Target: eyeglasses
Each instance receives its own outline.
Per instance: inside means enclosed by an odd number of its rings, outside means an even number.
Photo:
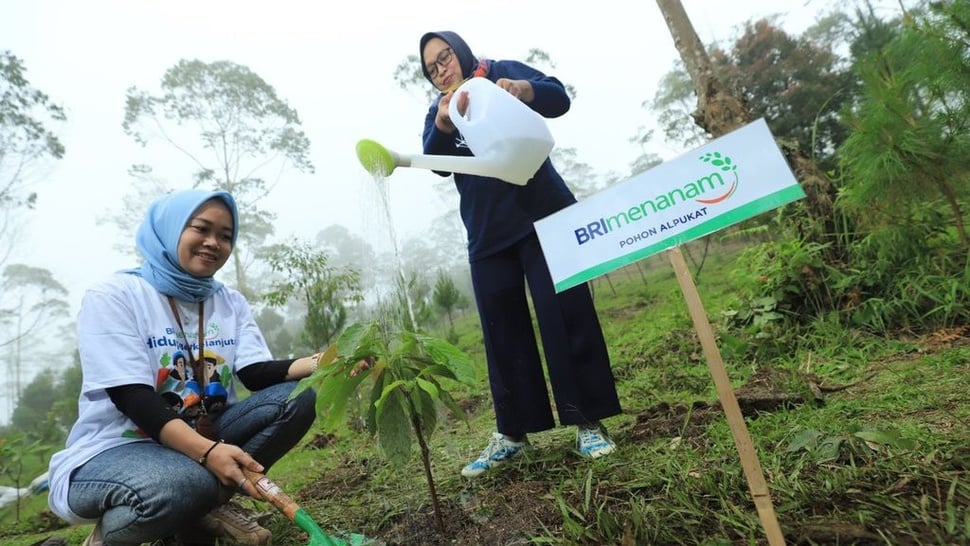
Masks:
[[[431,79],[435,79],[438,74],[439,67],[444,68],[452,60],[453,54],[453,50],[449,47],[441,51],[438,55],[436,59],[431,65],[426,67],[427,72]]]

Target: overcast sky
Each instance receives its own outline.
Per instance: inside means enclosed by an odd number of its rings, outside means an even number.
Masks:
[[[360,138],[371,138],[401,153],[418,153],[427,99],[400,89],[393,80],[393,70],[408,54],[416,54],[419,36],[428,30],[454,30],[463,36],[477,55],[500,59],[524,59],[530,48],[544,49],[557,65],[550,73],[579,91],[567,116],[549,122],[558,147],[571,147],[598,173],[629,171],[629,163],[641,152],[629,142],[640,126],[651,126],[650,114],[641,104],[654,96],[659,79],[674,66],[676,51],[655,1],[493,0],[489,2],[419,2],[378,0],[357,2],[209,0],[0,0],[0,50],[9,50],[24,62],[30,83],[66,109],[67,122],[57,129],[66,149],[65,158],[50,165],[36,185],[40,200],[16,254],[8,261],[48,268],[68,290],[74,311],[86,287],[112,271],[133,265],[133,257],[116,253],[114,246],[134,236],[95,222],[106,210],[118,209],[132,182],[126,171],[132,163],[158,164],[163,142],[142,149],[121,131],[126,91],[131,85],[156,94],[163,73],[182,59],[226,60],[246,66],[264,79],[299,114],[310,143],[316,174],[285,173],[264,207],[278,214],[277,236],[310,239],[330,224],[339,223],[362,235],[374,216],[373,182],[357,161],[353,148]],[[832,0],[682,0],[703,43],[732,39],[744,21],[777,14],[787,31],[798,34],[833,5]],[[391,213],[399,239],[420,235],[429,220],[454,205],[440,199],[431,187],[440,178],[426,170],[398,169],[389,177]],[[681,152],[676,143],[656,142],[648,150],[668,160]],[[167,181],[173,186],[189,186],[192,169],[188,162]],[[893,15],[896,3],[879,1],[881,17]]]

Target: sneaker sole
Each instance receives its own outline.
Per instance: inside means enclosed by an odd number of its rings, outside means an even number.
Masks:
[[[488,468],[476,469],[478,468],[472,469],[467,469],[463,468],[461,471],[461,474],[463,477],[470,478],[476,477],[482,474],[487,470],[493,469],[495,465]]]
[[[612,453],[616,450],[614,446],[608,446],[599,449],[593,450],[587,453],[577,450],[577,452],[582,458],[596,459]]]
[[[461,470],[461,474],[463,477],[470,478],[476,477],[509,461],[522,457],[528,448],[524,448],[514,455],[505,459],[491,462],[489,466],[484,468],[473,468],[469,469],[467,466]]]

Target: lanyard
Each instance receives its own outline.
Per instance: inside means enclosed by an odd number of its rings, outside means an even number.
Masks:
[[[204,354],[204,302],[199,302],[198,332],[199,354],[200,359],[196,360],[191,348],[189,341],[183,329],[181,317],[173,297],[167,296],[170,308],[175,318],[185,343],[189,358],[190,364],[193,370],[196,380],[199,384],[201,389],[201,397],[204,403],[200,404],[203,414],[206,411],[204,402],[207,397],[207,390],[209,379],[205,369]]]

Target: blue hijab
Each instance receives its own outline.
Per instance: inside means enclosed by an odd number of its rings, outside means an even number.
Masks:
[[[173,192],[158,199],[149,206],[145,217],[136,234],[136,246],[146,260],[140,268],[125,271],[128,273],[141,276],[161,293],[189,302],[202,302],[217,291],[223,285],[212,277],[196,277],[183,269],[178,260],[178,245],[182,232],[200,206],[211,199],[221,199],[229,209],[233,221],[232,242],[234,248],[238,231],[238,214],[235,201],[231,194],[225,191],[209,191],[190,189]]]

